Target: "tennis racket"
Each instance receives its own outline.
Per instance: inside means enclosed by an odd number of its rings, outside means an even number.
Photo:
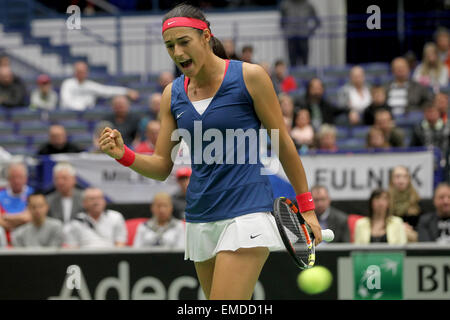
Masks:
[[[272,213],[274,215],[277,227],[283,242],[289,254],[299,268],[304,269],[313,267],[315,262],[315,254],[314,235],[297,208],[293,202],[286,198],[281,197],[274,200],[274,209]],[[322,231],[322,237],[324,241],[331,242],[334,238],[333,230],[327,229]]]

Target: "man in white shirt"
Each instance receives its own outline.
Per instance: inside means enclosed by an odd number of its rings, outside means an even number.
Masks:
[[[133,248],[164,248],[169,250],[174,249],[184,249],[185,243],[185,228],[182,221],[173,217],[173,207],[170,195],[162,192],[155,195],[151,208],[152,217],[147,221],[139,225],[137,229],[133,244]]]
[[[65,224],[69,223],[74,218],[76,214],[83,211],[82,200],[82,191],[76,188],[76,172],[72,165],[68,163],[61,162],[55,165],[53,169],[53,182],[56,190],[48,195],[47,199],[50,209],[49,216],[60,220]]]
[[[126,245],[128,235],[125,221],[121,213],[113,210],[105,210],[106,206],[106,201],[102,191],[97,188],[88,188],[83,193],[83,205],[85,212],[77,214],[74,220],[64,227],[65,239],[65,244],[67,247],[84,248],[105,248],[122,247]]]
[[[61,86],[60,94],[61,98],[61,109],[67,109],[81,111],[94,107],[96,102],[97,97],[110,98],[119,95],[126,95],[132,100],[136,100],[139,96],[138,92],[124,87],[103,85],[88,79],[88,66],[85,62],[79,61],[74,64],[74,77],[64,80]]]

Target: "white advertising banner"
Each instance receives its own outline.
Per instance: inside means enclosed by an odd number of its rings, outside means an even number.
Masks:
[[[328,187],[333,200],[367,200],[372,190],[380,186],[387,187],[389,179],[389,172],[395,165],[403,165],[409,168],[413,179],[413,184],[422,198],[432,198],[434,176],[433,169],[433,153],[430,151],[416,152],[331,154],[311,155],[301,157],[308,179],[309,186],[316,184],[321,184]],[[157,192],[163,191],[173,194],[179,189],[174,175],[178,167],[187,165],[176,164],[171,174],[166,181],[162,182],[143,177],[130,169],[122,166],[104,154],[72,154],[70,155],[53,155],[52,160],[56,162],[63,161],[70,162],[76,169],[78,178],[87,185],[99,187],[104,191],[109,200],[118,203],[150,203]],[[288,181],[277,159],[267,167],[284,181]]]

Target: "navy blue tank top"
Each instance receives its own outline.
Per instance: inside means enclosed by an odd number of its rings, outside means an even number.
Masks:
[[[186,91],[187,85],[187,79],[182,75],[173,81],[171,96],[171,111],[180,131],[190,150],[192,173],[186,196],[186,222],[208,222],[232,218],[249,213],[272,210],[273,202],[273,194],[270,182],[267,176],[261,174],[262,165],[259,154],[259,132],[261,124],[255,112],[252,99],[244,83],[242,68],[242,62],[230,60],[220,87],[207,108],[203,114],[199,114],[189,99]]]

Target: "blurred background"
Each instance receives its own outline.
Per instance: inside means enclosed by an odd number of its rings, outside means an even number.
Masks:
[[[220,0],[216,1],[186,1],[204,10],[214,35],[223,43],[229,58],[261,65],[272,79],[288,129],[305,166],[322,227],[332,228],[338,236],[335,243],[318,246],[317,264],[327,267],[334,277],[330,287],[319,295],[309,295],[296,286],[298,271],[284,252],[272,253],[255,290],[254,299],[450,299],[450,194],[449,145],[450,1],[316,0]],[[146,179],[110,160],[98,151],[97,137],[106,125],[120,130],[128,146],[138,152],[152,154],[160,127],[158,115],[162,89],[180,74],[168,55],[161,36],[161,17],[181,1],[137,0],[0,0],[0,299],[40,299],[77,297],[83,299],[202,299],[192,263],[183,263],[185,194],[191,172],[186,147],[180,149],[172,174],[164,183]],[[282,169],[269,176],[275,196],[296,197]],[[67,286],[70,265],[80,266],[81,290]],[[383,280],[380,288],[368,285],[367,269],[375,264]],[[46,270],[29,269],[30,265],[46,263]],[[36,193],[32,204],[28,195]]]

